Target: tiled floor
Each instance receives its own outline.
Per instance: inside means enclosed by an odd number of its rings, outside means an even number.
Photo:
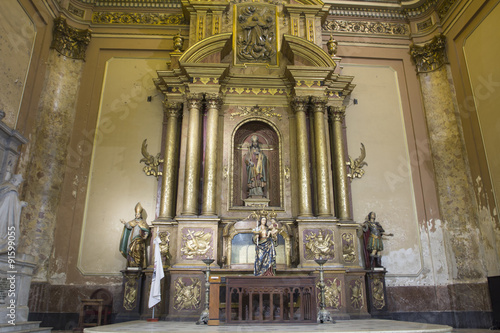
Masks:
[[[157,322],[136,321],[92,328],[85,329],[85,333],[102,333],[125,332],[143,333],[158,332],[187,332],[206,333],[229,332],[322,332],[348,333],[359,332],[382,333],[430,333],[447,332],[451,333],[453,329],[448,326],[387,320],[368,319],[364,320],[360,320],[338,321],[334,324],[329,323],[314,325],[277,325],[273,324],[263,325],[231,325],[217,326],[197,325],[193,323],[179,322],[167,322],[163,321]]]

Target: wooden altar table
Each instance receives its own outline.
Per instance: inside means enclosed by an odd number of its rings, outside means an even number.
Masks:
[[[260,323],[316,323],[317,317],[316,277],[288,277],[276,276],[268,277],[246,276],[226,277],[226,320],[227,324],[247,323],[251,322]]]

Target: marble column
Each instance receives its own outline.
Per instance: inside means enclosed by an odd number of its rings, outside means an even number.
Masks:
[[[216,192],[217,184],[216,180],[217,174],[216,175],[217,166],[218,120],[220,107],[222,101],[218,94],[206,94],[205,98],[206,100],[208,110],[207,113],[206,136],[205,159],[203,185],[203,192],[202,215],[216,215]]]
[[[309,97],[303,96],[295,97],[292,102],[293,111],[295,112],[296,122],[297,148],[297,160],[298,184],[298,204],[299,202],[298,211],[298,217],[308,217],[313,216],[312,212],[311,177],[309,163],[309,150],[307,130],[306,113],[309,100]]]
[[[178,119],[182,112],[182,103],[178,102],[164,102],[164,110],[167,120],[167,124],[165,140],[165,147],[162,177],[162,183],[159,219],[172,219],[175,215],[176,190],[178,171],[178,149],[179,145],[178,124]]]
[[[316,180],[318,216],[331,216],[330,193],[330,182],[329,175],[327,145],[325,129],[325,112],[327,99],[320,97],[312,97],[313,110],[314,132],[315,159]]]
[[[201,118],[202,94],[191,93],[186,96],[189,113],[189,117],[187,143],[184,186],[183,209],[182,215],[198,215],[198,196],[200,181],[201,157]]]
[[[33,281],[47,281],[49,261],[52,250],[57,210],[66,167],[67,148],[74,125],[79,84],[84,65],[85,50],[90,41],[90,30],[79,30],[68,26],[65,20],[58,17],[54,22],[54,34],[47,62],[47,70],[36,121],[37,127],[35,133],[27,170],[26,183],[24,190],[25,198],[29,205],[23,209],[21,224],[21,233],[19,251],[35,257],[37,266],[34,273]]]
[[[449,246],[452,252],[450,256],[455,259],[450,264],[452,277],[459,280],[482,279],[485,275],[481,260],[477,260],[482,256],[477,232],[478,224],[475,207],[474,191],[460,129],[461,125],[452,90],[452,80],[446,64],[445,41],[444,36],[437,36],[429,43],[423,46],[411,46],[411,54],[416,64],[423,99],[438,193],[441,216],[448,234]]]
[[[345,115],[345,106],[334,106],[330,108],[330,115],[332,120],[331,125],[331,130],[333,138],[332,143],[332,149],[334,177],[334,181],[335,187],[334,187],[336,210],[337,217],[342,221],[348,221],[352,220],[350,202],[348,192],[348,183],[345,146],[343,131],[343,126]]]

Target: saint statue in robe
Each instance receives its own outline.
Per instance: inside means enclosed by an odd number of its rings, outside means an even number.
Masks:
[[[27,202],[19,200],[18,188],[23,180],[22,175],[18,174],[8,179],[2,184],[0,186],[0,253],[9,252],[9,244],[14,248],[18,246],[18,237],[20,233],[19,227],[21,211],[23,207],[27,206]]]
[[[253,135],[251,139],[251,143],[245,156],[245,161],[247,176],[248,197],[261,198],[265,196],[264,188],[266,187],[267,183],[267,177],[268,173],[267,168],[267,157],[261,149],[259,141],[257,135]]]
[[[135,210],[135,219],[128,222],[121,220],[124,226],[120,242],[120,252],[127,260],[127,267],[138,267],[143,269],[147,268],[146,240],[150,234],[150,229],[148,224],[143,218],[143,209],[140,203],[137,203]]]
[[[254,266],[254,276],[274,276],[276,269],[276,252],[275,248],[278,242],[278,226],[276,221],[272,219],[271,228],[267,224],[267,219],[265,216],[261,216],[257,227],[252,231],[254,235],[252,239],[256,247],[256,256]]]

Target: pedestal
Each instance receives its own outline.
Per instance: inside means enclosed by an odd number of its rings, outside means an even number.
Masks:
[[[135,320],[139,320],[140,318],[142,292],[144,272],[139,268],[128,268],[125,270],[121,271],[123,276],[123,296],[120,303],[119,311],[116,318],[116,322],[121,322]]]
[[[366,280],[367,284],[366,288],[368,296],[367,298],[368,310],[372,317],[386,319],[392,319],[388,311],[385,278],[386,270],[383,268],[368,272],[366,276]]]
[[[210,276],[210,296],[209,315],[208,326],[219,326],[219,318],[220,292],[221,276]]]
[[[251,197],[253,198],[248,198],[243,200],[245,204],[246,207],[268,207],[269,205],[270,200],[266,198],[259,198]]]

